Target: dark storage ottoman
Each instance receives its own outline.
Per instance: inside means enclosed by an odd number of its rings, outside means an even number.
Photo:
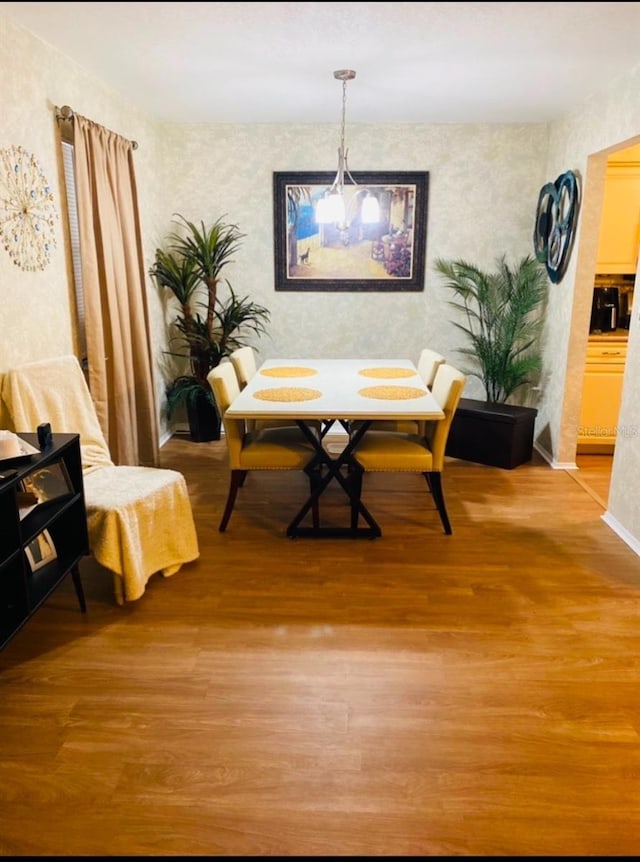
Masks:
[[[512,469],[531,460],[532,456],[535,420],[537,413],[536,408],[504,404],[494,404],[477,400],[462,398],[452,422],[446,449],[447,456],[506,469]]]

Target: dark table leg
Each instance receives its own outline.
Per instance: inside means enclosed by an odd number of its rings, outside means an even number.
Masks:
[[[316,454],[307,467],[306,472],[316,471],[318,478],[309,497],[287,528],[287,536],[292,538],[305,536],[312,537],[358,537],[375,538],[381,536],[381,529],[362,501],[360,496],[362,468],[355,458],[353,453],[358,443],[370,425],[370,422],[362,422],[350,437],[344,449],[335,459],[322,447],[322,439],[333,422],[325,423],[324,432],[320,440],[302,419],[296,423],[314,447]],[[317,505],[320,497],[331,481],[337,481],[345,492],[350,502],[350,527],[322,527],[319,523],[311,527],[301,527],[301,523],[310,510]],[[359,515],[367,522],[368,527],[358,527]],[[344,466],[347,470],[346,478],[341,472]],[[344,428],[346,423],[341,422]]]

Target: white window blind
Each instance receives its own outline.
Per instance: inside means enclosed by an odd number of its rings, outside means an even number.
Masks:
[[[73,159],[73,145],[66,142],[61,142],[67,202],[69,228],[73,269],[78,325],[78,340],[82,358],[82,365],[86,368],[87,361],[85,315],[85,309],[82,276],[78,217]]]

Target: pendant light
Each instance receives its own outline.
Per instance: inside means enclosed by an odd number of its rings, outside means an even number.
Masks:
[[[347,227],[349,222],[344,190],[346,178],[354,187],[358,185],[350,173],[348,165],[348,150],[345,146],[346,92],[347,81],[355,79],[356,71],[346,69],[333,71],[334,79],[342,81],[342,112],[340,138],[340,144],[338,150],[338,166],[336,175],[332,185],[318,202],[316,208],[316,223],[321,224],[335,224],[342,228]],[[363,223],[377,223],[379,219],[379,204],[377,199],[368,189],[362,189],[355,194],[362,192],[365,196],[362,201],[361,212],[361,219]]]

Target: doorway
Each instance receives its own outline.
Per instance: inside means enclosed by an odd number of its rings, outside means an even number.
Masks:
[[[615,325],[601,326],[591,313],[588,325],[588,344],[585,358],[576,463],[584,482],[594,491],[594,495],[606,505],[608,501],[626,358],[626,344],[631,317],[640,232],[640,144],[636,143],[631,146],[622,146],[606,155],[603,165],[602,192],[598,229],[593,235],[598,250],[596,268],[590,290],[591,298],[596,285],[603,291],[610,290],[623,300],[616,306]],[[592,156],[589,160],[588,174],[592,166]]]

